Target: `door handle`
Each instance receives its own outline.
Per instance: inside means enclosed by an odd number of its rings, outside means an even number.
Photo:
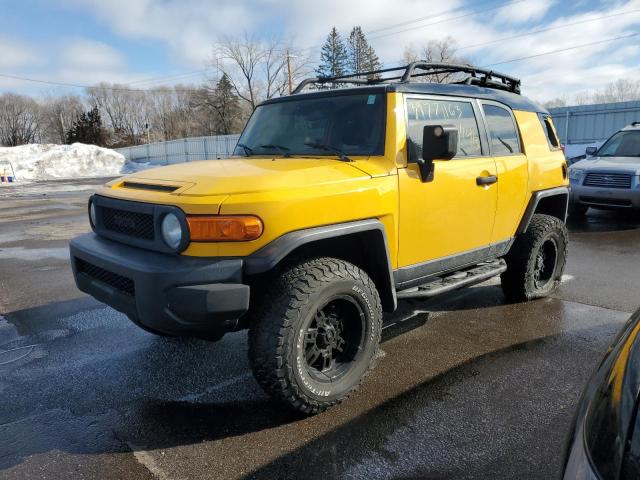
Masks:
[[[491,175],[489,176],[480,176],[476,178],[476,184],[479,186],[484,186],[493,184],[497,182],[499,178],[495,175]]]

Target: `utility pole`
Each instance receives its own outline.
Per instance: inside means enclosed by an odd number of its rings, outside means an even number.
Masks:
[[[60,112],[59,115],[60,122],[61,128],[61,142],[62,144],[66,143],[66,136],[64,120],[62,112]]]
[[[292,81],[291,61],[292,55],[291,56],[289,52],[287,49],[286,56],[287,60],[288,80],[289,94],[291,94],[293,90]]]

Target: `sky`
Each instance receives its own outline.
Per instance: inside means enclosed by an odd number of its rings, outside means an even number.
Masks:
[[[79,85],[90,85],[101,81],[123,83],[139,88],[178,82],[185,84],[200,83],[214,71],[205,69],[211,62],[215,43],[225,38],[247,34],[257,39],[277,38],[285,42],[292,42],[313,59],[319,59],[319,49],[333,25],[346,37],[353,25],[360,25],[385,66],[399,65],[406,45],[419,47],[429,41],[452,37],[457,43],[460,54],[478,66],[485,66],[521,78],[523,94],[540,101],[562,97],[571,98],[582,92],[596,90],[620,78],[640,78],[640,36],[628,37],[640,33],[640,0],[451,0],[447,2],[426,0],[47,0],[0,0],[0,93],[8,91],[29,94],[60,94],[82,91],[78,88],[40,84],[1,76],[8,75]]]

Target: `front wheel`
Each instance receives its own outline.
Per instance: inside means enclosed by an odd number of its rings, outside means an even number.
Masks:
[[[560,283],[566,261],[568,249],[568,234],[564,223],[558,218],[542,214],[534,214],[526,232],[517,236],[510,250],[505,258],[507,269],[501,276],[501,283],[503,291],[509,301],[523,301],[548,296],[556,290]]]
[[[249,356],[254,375],[261,387],[273,397],[306,414],[316,414],[342,401],[359,386],[363,378],[372,368],[379,344],[382,322],[382,310],[379,295],[373,282],[365,272],[350,263],[335,258],[318,258],[300,264],[284,272],[255,308],[264,310],[257,314],[249,328]]]

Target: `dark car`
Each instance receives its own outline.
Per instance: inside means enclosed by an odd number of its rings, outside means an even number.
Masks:
[[[637,414],[639,406],[640,376],[640,309],[634,313],[608,350],[600,365],[582,395],[577,411],[566,454],[564,479],[585,479],[618,480],[640,479],[640,418]]]

